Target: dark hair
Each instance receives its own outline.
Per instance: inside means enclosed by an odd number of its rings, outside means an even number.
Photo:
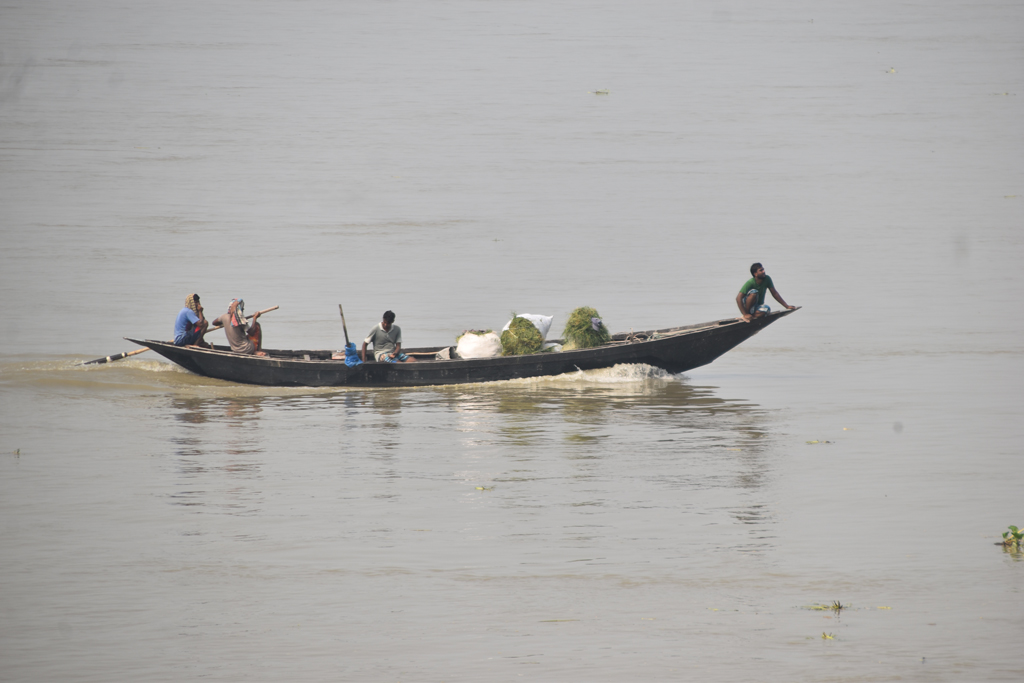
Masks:
[[[395,319],[395,315],[392,311],[388,310],[383,315],[383,319],[389,323],[393,323]]]
[[[757,270],[763,267],[761,263],[758,262],[754,262],[750,267],[750,272],[752,276],[755,274]]]

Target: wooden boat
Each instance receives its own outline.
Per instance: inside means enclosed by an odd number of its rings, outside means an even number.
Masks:
[[[273,386],[357,386],[361,387],[420,386],[483,382],[556,375],[572,371],[605,368],[620,364],[646,364],[677,373],[706,365],[774,322],[798,309],[772,313],[748,323],[732,318],[694,325],[641,332],[616,334],[609,343],[594,348],[480,359],[435,359],[435,355],[453,347],[402,349],[408,354],[417,356],[417,363],[379,363],[372,360],[351,368],[331,350],[266,350],[267,356],[235,354],[227,346],[215,346],[211,349],[178,346],[162,341],[126,339],[149,348],[168,359],[199,375],[239,383]]]

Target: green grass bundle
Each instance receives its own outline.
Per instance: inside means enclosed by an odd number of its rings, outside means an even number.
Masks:
[[[591,307],[580,307],[572,311],[567,321],[563,335],[565,343],[563,349],[581,349],[595,347],[608,342],[611,337],[606,326],[601,322],[599,313]]]
[[[510,355],[533,354],[540,350],[544,340],[538,329],[531,321],[521,317],[514,317],[507,330],[503,331],[501,335],[502,355]]]
[[[463,333],[456,336],[456,344],[460,341],[464,335],[468,334],[472,334],[478,336],[483,336],[492,333],[492,330],[489,329],[485,330],[480,330],[473,329],[469,330],[465,330]]]

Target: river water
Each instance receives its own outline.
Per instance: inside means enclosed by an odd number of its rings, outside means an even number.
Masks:
[[[1024,330],[1012,274],[1024,260],[1024,6],[1018,2],[855,3],[487,2],[33,2],[0,7],[0,282],[5,300],[0,355],[0,681],[229,681],[1022,680],[1024,557],[995,546],[1008,524],[1023,526],[1020,380],[1024,375]],[[787,302],[804,307],[710,365],[678,376],[638,365],[544,379],[440,388],[365,390],[255,388],[202,379],[146,353],[112,365],[79,367],[80,361],[134,348],[121,337],[167,338],[186,294],[199,291],[211,316],[241,295],[249,311],[280,305],[262,320],[268,348],[341,348],[340,302],[355,339],[393,308],[408,346],[447,345],[465,328],[499,328],[513,311],[554,315],[558,333],[571,308],[594,305],[614,332],[696,323],[736,315],[733,299],[752,261],[762,261]]]

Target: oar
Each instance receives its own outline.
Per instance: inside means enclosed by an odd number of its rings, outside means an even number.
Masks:
[[[272,310],[278,310],[282,306],[270,306],[269,308],[265,308],[262,310],[257,312],[261,315],[264,313],[268,313]],[[221,325],[216,325],[206,331],[206,334],[209,334],[215,330],[223,330],[225,326]],[[246,315],[247,322],[251,319],[256,316],[256,312],[251,315]]]
[[[102,364],[119,360],[151,350],[147,347],[144,347],[130,352],[125,352],[111,356],[103,357],[81,363],[80,365],[97,364]],[[279,309],[278,305],[257,312],[261,315]],[[214,330],[224,329],[221,325],[211,326],[207,331],[207,334]],[[246,319],[254,318],[255,314],[246,316]]]
[[[124,352],[111,356],[99,358],[81,363],[80,365],[97,364],[101,364],[116,361],[151,350],[147,347],[144,347],[130,352]]]
[[[343,305],[339,304],[339,310],[341,318],[343,325],[343,329],[346,342],[346,348],[349,344],[349,339],[347,331],[347,327],[344,316],[342,306]]]

